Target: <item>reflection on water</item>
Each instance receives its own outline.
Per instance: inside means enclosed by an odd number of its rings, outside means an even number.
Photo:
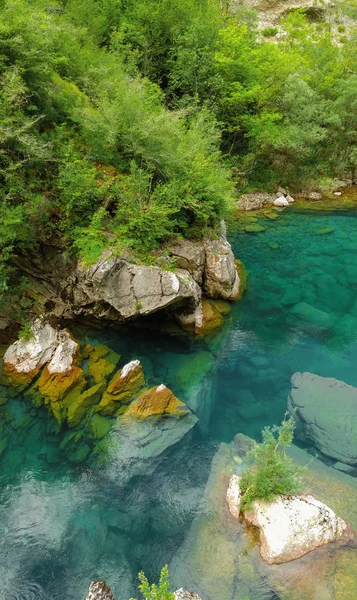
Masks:
[[[231,237],[236,255],[244,261],[249,272],[249,288],[243,300],[233,307],[223,332],[207,342],[137,330],[124,332],[79,330],[75,333],[85,341],[104,342],[122,355],[121,365],[136,357],[141,360],[149,385],[165,383],[198,414],[199,423],[176,445],[155,458],[130,461],[130,457],[113,456],[99,468],[92,457],[77,465],[65,443],[66,431],[59,432],[44,410],[33,408],[26,399],[15,398],[0,406],[0,495],[0,598],[19,600],[82,600],[92,578],[106,578],[118,600],[126,600],[136,592],[136,573],[143,568],[150,579],[157,579],[162,564],[170,563],[174,584],[195,587],[205,600],[296,598],[350,598],[346,580],[355,578],[355,550],[340,551],[336,559],[333,549],[280,569],[262,566],[257,549],[240,525],[232,522],[224,506],[225,474],[233,458],[230,443],[238,431],[257,437],[263,426],[279,421],[285,413],[291,374],[300,370],[337,378],[357,387],[357,268],[356,217],[352,215],[285,214],[276,220],[264,220],[265,232],[253,235],[238,229]],[[325,501],[357,527],[353,504],[348,498],[355,497],[357,481],[316,461],[312,484]],[[330,564],[324,554],[332,554]],[[343,589],[344,596],[338,595],[337,589]]]

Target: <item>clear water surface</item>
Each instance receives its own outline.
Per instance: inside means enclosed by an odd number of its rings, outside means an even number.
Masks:
[[[35,408],[17,397],[0,407],[0,534],[0,598],[5,600],[84,600],[89,581],[104,577],[110,584],[117,600],[126,600],[137,593],[137,572],[143,569],[151,580],[157,579],[161,566],[174,560],[189,531],[200,504],[214,456],[221,442],[230,442],[238,431],[257,438],[263,426],[280,421],[286,409],[291,375],[297,371],[308,371],[324,376],[333,376],[357,387],[357,213],[303,214],[294,209],[275,220],[260,219],[267,231],[250,235],[238,227],[229,234],[235,254],[243,260],[249,273],[249,290],[227,318],[224,330],[207,342],[145,330],[112,331],[77,330],[83,340],[103,342],[121,353],[121,364],[138,357],[151,384],[165,383],[183,400],[194,405],[199,417],[197,426],[176,445],[129,476],[124,465],[108,463],[98,468],[89,462],[78,464],[68,461],[60,447],[63,436],[55,432],[53,424],[44,410]],[[262,584],[262,599],[280,597],[267,591]],[[231,600],[216,597],[213,590],[208,600]],[[201,383],[199,373],[210,368]],[[174,582],[185,586],[185,581]]]

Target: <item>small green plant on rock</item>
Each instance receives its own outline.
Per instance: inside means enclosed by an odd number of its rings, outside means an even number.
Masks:
[[[303,486],[302,473],[306,467],[297,466],[291,458],[286,455],[286,450],[292,443],[295,427],[293,415],[289,418],[285,418],[280,426],[265,427],[262,432],[262,443],[258,444],[248,453],[247,458],[253,463],[251,468],[244,471],[240,480],[242,511],[251,510],[254,500],[272,500],[279,494],[290,495],[300,492]]]
[[[174,594],[170,590],[169,574],[167,564],[162,569],[161,573],[158,587],[154,584],[150,585],[144,573],[140,572],[138,576],[140,581],[139,590],[144,600],[174,600]],[[131,598],[130,600],[136,600]]]

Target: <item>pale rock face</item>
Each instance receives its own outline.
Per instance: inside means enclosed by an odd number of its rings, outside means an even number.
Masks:
[[[78,348],[78,343],[73,340],[66,332],[61,332],[57,335],[61,340],[54,353],[48,365],[48,370],[51,374],[56,373],[64,373],[68,371],[72,368],[74,356]]]
[[[249,211],[258,209],[264,206],[273,204],[275,198],[274,194],[271,194],[263,192],[250,192],[252,193],[245,194],[240,197],[238,201],[238,208],[242,210]]]
[[[327,506],[310,495],[304,496],[279,496],[275,501],[268,503],[261,501],[256,501],[252,511],[245,513],[245,519],[260,529],[260,553],[263,559],[270,564],[279,564],[295,560],[316,549],[328,543],[336,541],[342,536],[347,527],[346,523],[341,519]]]
[[[49,324],[37,319],[32,326],[32,337],[28,340],[19,339],[8,348],[4,356],[4,363],[13,366],[18,373],[30,373],[35,371],[48,363],[48,369],[50,373],[64,373],[72,368],[73,359],[79,345],[72,339],[67,331],[58,331]]]
[[[225,238],[222,237],[217,240],[206,240],[205,244],[206,252],[206,257],[204,290],[208,297],[213,298],[218,298],[228,300],[234,299],[238,294],[240,282],[234,260],[234,256],[230,245]]]
[[[6,350],[4,357],[4,363],[8,363],[14,367],[18,373],[29,373],[46,364],[51,358],[58,344],[57,339],[57,331],[47,323],[43,324],[40,319],[37,319],[32,326],[32,336],[29,340],[19,339]]]
[[[175,600],[201,600],[199,596],[193,592],[189,592],[181,588],[175,592]]]
[[[289,395],[288,408],[295,413],[296,429],[296,436],[303,441],[314,444],[322,453],[341,463],[357,468],[357,388],[333,378],[326,378],[307,372],[305,373],[296,373],[292,376],[291,383],[292,387]]]
[[[131,372],[135,370],[140,364],[140,361],[138,360],[135,360],[131,361],[125,365],[124,366],[121,371],[120,378],[123,379]]]
[[[277,207],[285,207],[289,205],[289,201],[284,197],[282,196],[280,196],[274,200],[273,204]]]
[[[241,478],[237,475],[232,475],[230,478],[226,498],[229,510],[231,514],[234,518],[238,519],[240,515],[240,506],[241,492],[239,483]]]
[[[115,600],[110,588],[107,583],[103,580],[99,580],[91,583],[89,589],[88,593],[85,600]]]
[[[289,194],[286,196],[286,200],[290,203],[293,203],[295,201],[293,197]]]
[[[88,315],[120,322],[151,314],[166,308],[187,304],[192,305],[192,312],[200,302],[202,293],[200,288],[189,272],[178,269],[175,274],[159,268],[132,264],[122,258],[113,257],[105,253],[96,264],[90,267],[80,264],[77,269],[77,282],[73,290],[73,307],[72,312],[79,315]]]
[[[200,285],[202,284],[205,261],[205,252],[203,244],[199,242],[194,242],[190,240],[183,240],[170,246],[169,251],[169,255],[175,259],[176,267],[187,270],[192,276],[195,281]]]

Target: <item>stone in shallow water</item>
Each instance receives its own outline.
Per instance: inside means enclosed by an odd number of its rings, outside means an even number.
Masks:
[[[299,439],[312,443],[324,454],[348,465],[357,466],[357,389],[333,378],[326,378],[310,373],[295,373],[291,380],[292,386],[289,397],[288,406],[291,411],[295,411],[295,417],[297,424],[296,435]]]
[[[324,235],[332,233],[336,230],[335,229],[331,227],[325,227],[327,228],[322,228],[316,231],[318,232],[315,232],[319,235]]]
[[[89,590],[85,600],[115,600],[110,588],[107,583],[103,580],[98,580],[90,584]]]
[[[244,231],[248,233],[261,233],[266,231],[266,228],[258,224],[251,224],[253,225],[248,225],[244,227]]]
[[[143,387],[145,382],[142,367],[139,360],[133,360],[125,365],[119,372],[114,375],[102,397],[97,409],[98,412],[104,415],[112,415],[117,413],[121,410],[135,398]]]
[[[300,302],[292,307],[290,311],[293,315],[299,318],[309,324],[318,328],[327,329],[331,328],[333,324],[333,318],[327,313],[318,309],[311,305],[305,302]]]

